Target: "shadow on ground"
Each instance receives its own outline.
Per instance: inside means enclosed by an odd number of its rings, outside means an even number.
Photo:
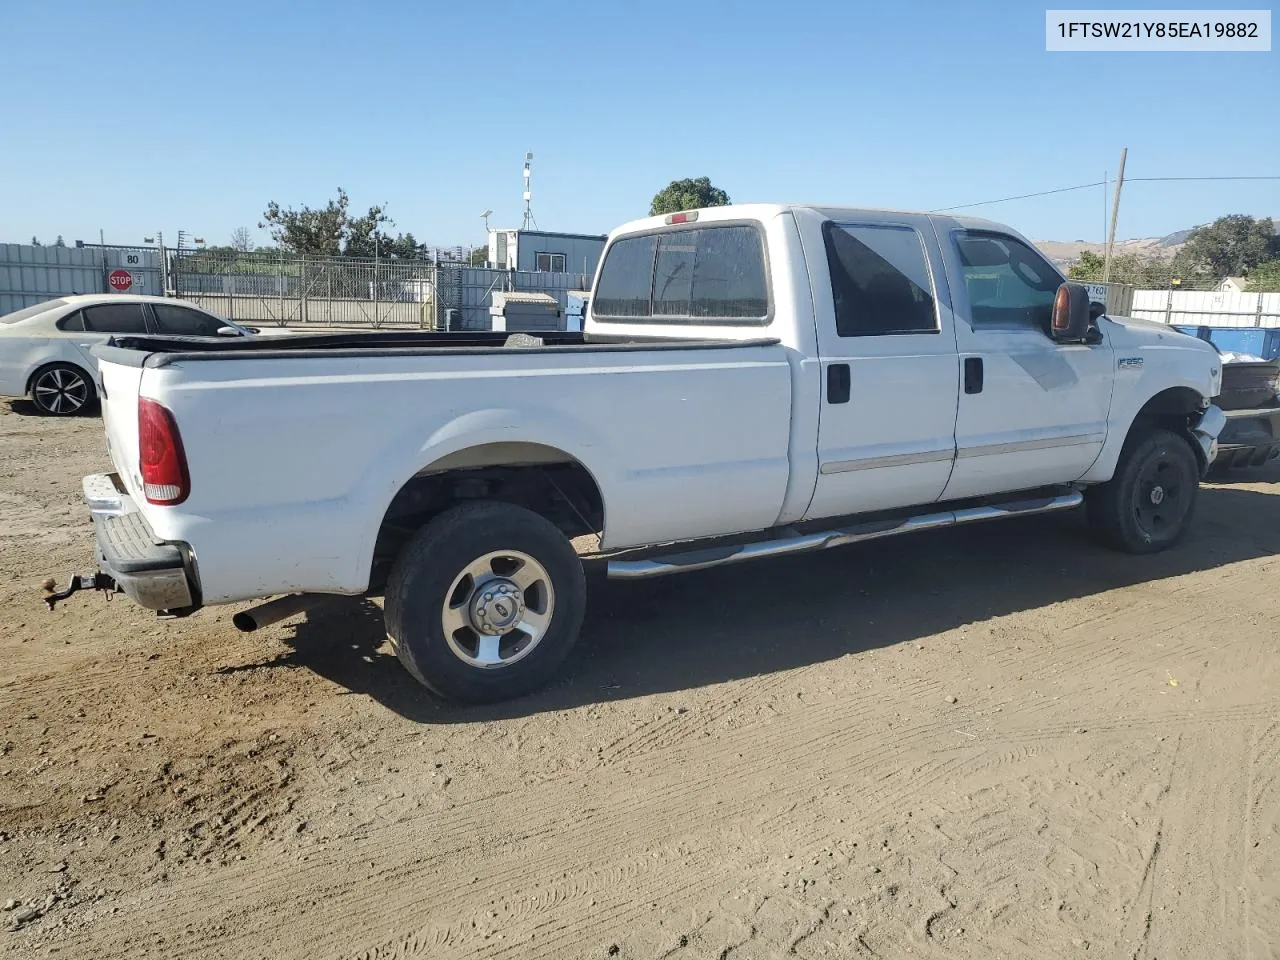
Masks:
[[[25,417],[48,419],[59,419],[43,412],[31,401],[27,399],[16,399],[6,401],[12,413]],[[95,399],[78,412],[67,416],[72,419],[79,418],[97,417],[100,413],[100,403]]]
[[[874,648],[911,641],[960,626],[1130,585],[1159,580],[1280,553],[1280,496],[1237,487],[1205,486],[1195,524],[1180,547],[1156,556],[1135,557],[1104,550],[1088,539],[1080,514],[1027,518],[873,542],[820,553],[632,583],[608,581],[593,570],[582,640],[558,682],[535,695],[486,707],[453,707],[430,698],[402,669],[385,645],[380,606],[364,599],[334,599],[297,626],[288,651],[268,666],[307,668],[416,722],[451,723],[511,717],[660,692],[675,691],[799,667]],[[1258,480],[1280,480],[1280,470],[1252,474]]]

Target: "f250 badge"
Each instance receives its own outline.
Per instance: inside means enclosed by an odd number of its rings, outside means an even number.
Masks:
[[[1141,357],[1120,357],[1117,362],[1120,369],[1139,369],[1143,367],[1145,360]]]

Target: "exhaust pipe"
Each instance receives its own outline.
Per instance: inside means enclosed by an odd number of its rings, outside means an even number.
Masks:
[[[252,632],[312,608],[324,597],[319,594],[296,594],[288,595],[235,614],[232,620],[234,627],[243,632]]]

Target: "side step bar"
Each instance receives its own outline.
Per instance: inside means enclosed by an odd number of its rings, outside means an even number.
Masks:
[[[1000,504],[962,508],[906,518],[874,521],[829,531],[795,535],[747,544],[719,546],[639,560],[612,560],[608,562],[607,575],[612,579],[643,579],[737,563],[763,558],[816,551],[889,536],[974,522],[1074,509],[1083,502],[1083,494],[1076,489],[1053,496],[1013,501]]]

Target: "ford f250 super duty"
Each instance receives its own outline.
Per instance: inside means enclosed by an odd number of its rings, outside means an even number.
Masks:
[[[456,700],[496,700],[521,694],[549,680],[578,637],[585,604],[585,572],[570,538],[598,533],[610,577],[641,578],[841,545],[911,531],[1083,506],[1101,539],[1138,554],[1175,544],[1190,522],[1201,476],[1216,454],[1221,366],[1213,346],[1155,323],[1105,316],[1019,233],[993,222],[942,215],[793,205],[739,205],[630,222],[610,235],[594,282],[584,332],[541,335],[380,333],[206,342],[123,335],[96,349],[108,447],[117,472],[83,481],[98,545],[98,569],[48,599],[51,605],[81,587],[123,592],[145,607],[178,617],[209,605],[279,597],[233,618],[243,630],[277,620],[328,594],[384,596],[386,632],[405,668],[434,693]]]

